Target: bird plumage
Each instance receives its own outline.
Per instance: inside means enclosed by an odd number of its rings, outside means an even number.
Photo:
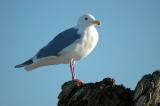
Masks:
[[[78,29],[74,28],[70,28],[70,29],[64,31],[59,34],[51,41],[44,47],[41,49],[39,51],[36,55],[36,57],[37,59],[50,56],[56,56],[60,55],[58,53],[65,48],[76,41],[78,39],[82,36],[81,35],[77,34]]]
[[[29,65],[33,63],[32,59],[30,59],[20,64],[15,66],[15,68],[18,68],[23,67],[27,65]]]
[[[79,18],[78,22],[76,26],[64,31],[60,33],[51,41],[45,46],[37,52],[37,53],[34,57],[19,65],[14,66],[17,68],[22,67],[24,67],[27,71],[32,70],[41,66],[44,66],[56,64],[69,64],[71,60],[76,61],[85,57],[90,54],[90,53],[95,47],[98,41],[98,33],[95,27],[101,23],[95,19],[92,15],[88,14],[86,14]]]

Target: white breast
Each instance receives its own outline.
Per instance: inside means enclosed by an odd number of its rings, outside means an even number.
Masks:
[[[95,27],[93,26],[91,26],[83,30],[79,30],[78,33],[82,35],[82,37],[76,41],[71,45],[60,52],[61,56],[60,58],[63,60],[63,64],[64,62],[66,63],[71,62],[69,61],[73,58],[74,60],[78,60],[83,58],[89,55],[91,52],[95,47],[98,41],[98,33]]]
[[[81,55],[81,58],[83,58],[90,54],[97,44],[99,37],[98,38],[98,33],[95,27],[94,26],[90,26],[90,27],[86,29],[84,35],[82,39],[81,46],[83,48],[80,48],[80,51],[79,51]]]

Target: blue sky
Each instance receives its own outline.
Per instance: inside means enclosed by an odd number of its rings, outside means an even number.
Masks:
[[[0,106],[56,106],[58,94],[60,93],[61,85],[65,82],[71,80],[70,70],[68,65],[58,65],[40,68],[28,73],[22,69],[15,69],[14,66],[19,63],[20,63],[33,56],[39,49],[45,45],[60,32],[75,25],[79,17],[85,13],[90,13],[102,21],[102,25],[98,29],[100,36],[99,42],[95,50],[86,58],[76,63],[76,71],[78,78],[86,82],[92,82],[99,81],[106,77],[115,78],[117,84],[123,84],[127,87],[134,89],[138,80],[146,73],[151,73],[155,70],[160,68],[160,0],[113,0],[84,0],[86,1],[65,0],[0,0],[0,46],[1,50],[0,55],[1,62],[0,67],[0,82],[1,86],[0,91]]]

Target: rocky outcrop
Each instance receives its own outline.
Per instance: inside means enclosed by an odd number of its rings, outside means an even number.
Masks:
[[[143,78],[139,81],[135,90],[134,93],[133,101],[135,102],[135,106],[160,106],[160,71],[156,71],[152,74],[150,74],[143,76]]]
[[[63,84],[62,86],[62,90],[58,97],[59,100],[58,105],[59,106],[160,106],[160,71],[156,71],[152,74],[149,74],[142,77],[142,78],[138,83],[136,88],[134,91],[127,88],[122,85],[117,85],[115,84],[115,80],[111,78],[106,78],[99,82],[91,83],[83,83],[77,80],[73,81],[69,81]]]

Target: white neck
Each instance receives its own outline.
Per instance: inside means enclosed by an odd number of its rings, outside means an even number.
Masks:
[[[93,25],[88,25],[90,26],[82,25],[76,25],[75,28],[78,29],[78,34],[82,34],[84,31],[85,30],[91,27],[96,27]]]

